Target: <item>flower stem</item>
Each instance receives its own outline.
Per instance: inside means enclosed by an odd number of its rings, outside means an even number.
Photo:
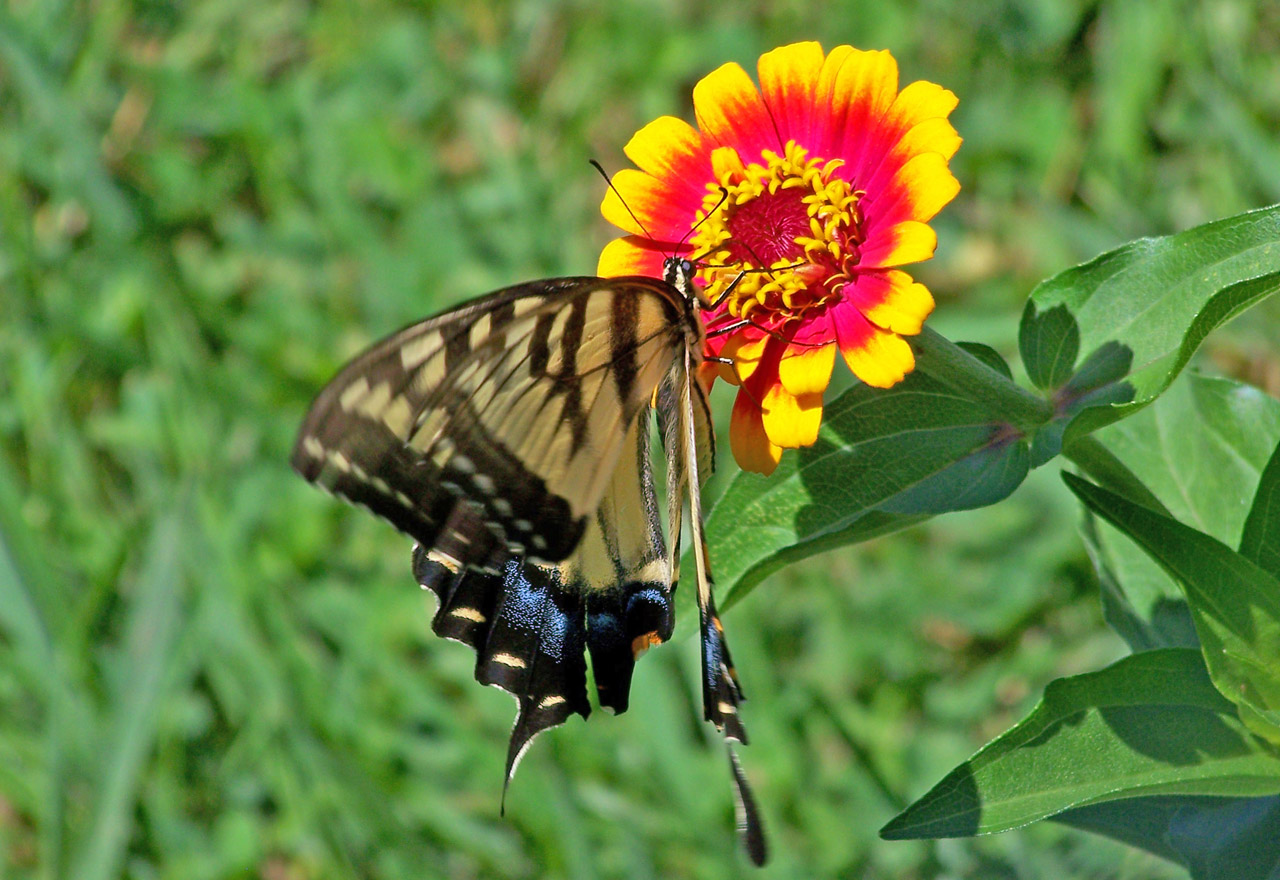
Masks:
[[[1054,415],[1053,403],[1019,386],[1006,374],[966,349],[925,327],[919,335],[909,338],[917,357],[917,368],[926,374],[950,385],[972,399],[993,403],[1000,415],[1021,431],[1027,432],[1050,422]]]

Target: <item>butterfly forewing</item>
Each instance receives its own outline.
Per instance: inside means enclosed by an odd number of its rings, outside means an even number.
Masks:
[[[512,288],[414,325],[378,344],[347,366],[320,394],[306,418],[293,456],[294,465],[305,477],[375,511],[428,547],[433,546],[460,498],[477,511],[475,519],[513,549],[550,561],[563,560],[575,547],[603,495],[627,431],[684,343],[681,306],[668,286],[650,279],[609,280],[586,278],[536,282]],[[483,562],[474,551],[461,561]]]

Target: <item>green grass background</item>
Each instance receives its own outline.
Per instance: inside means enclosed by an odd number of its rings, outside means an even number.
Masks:
[[[575,721],[537,741],[497,816],[511,699],[472,682],[472,652],[429,635],[430,604],[410,578],[408,542],[382,523],[319,494],[287,470],[289,443],[311,394],[365,343],[409,321],[498,286],[545,275],[590,273],[610,232],[597,215],[602,186],[586,159],[617,169],[630,133],[662,112],[691,117],[689,89],[704,72],[798,38],[894,50],[906,81],[930,78],[958,93],[960,195],[938,220],[939,256],[917,272],[939,299],[935,328],[1012,352],[1020,306],[1035,280],[1138,235],[1164,233],[1280,199],[1280,5],[1242,0],[1149,3],[1042,0],[843,2],[348,2],[12,0],[0,6],[0,876],[7,878],[719,878],[749,873],[734,841],[724,756],[698,715],[690,596],[681,595],[678,638],[639,664],[630,713]],[[815,559],[774,576],[726,616],[754,743],[742,753],[773,835],[774,859],[759,877],[1177,877],[1180,872],[1155,858],[1048,823],[984,840],[886,843],[877,828],[1030,706],[1048,679],[1095,668],[1124,652],[1103,625],[1073,506],[1049,467],[1003,504]],[[1280,309],[1271,303],[1212,339],[1202,366],[1280,389]]]

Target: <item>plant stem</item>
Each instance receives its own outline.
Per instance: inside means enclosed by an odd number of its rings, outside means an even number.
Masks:
[[[945,382],[973,399],[992,402],[999,413],[1018,429],[1027,432],[1051,422],[1055,411],[1051,402],[1021,387],[1005,374],[926,326],[919,335],[911,338],[912,345],[918,355],[918,368],[928,375]]]

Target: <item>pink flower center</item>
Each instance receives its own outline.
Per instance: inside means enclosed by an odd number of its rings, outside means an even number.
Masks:
[[[697,230],[690,242],[701,256],[699,275],[705,286],[704,300],[725,310],[709,320],[728,314],[733,323],[746,321],[775,331],[837,297],[857,270],[863,238],[858,203],[861,193],[833,172],[843,163],[809,157],[806,150],[789,140],[782,155],[762,150],[763,164],[744,165],[736,149],[720,147],[711,154],[717,182],[709,184]]]
[[[726,212],[726,224],[731,237],[724,243],[732,263],[770,266],[778,262],[794,263],[803,256],[803,250],[797,242],[798,238],[808,235],[810,228],[801,190],[793,188],[762,195],[738,205],[730,206]]]

